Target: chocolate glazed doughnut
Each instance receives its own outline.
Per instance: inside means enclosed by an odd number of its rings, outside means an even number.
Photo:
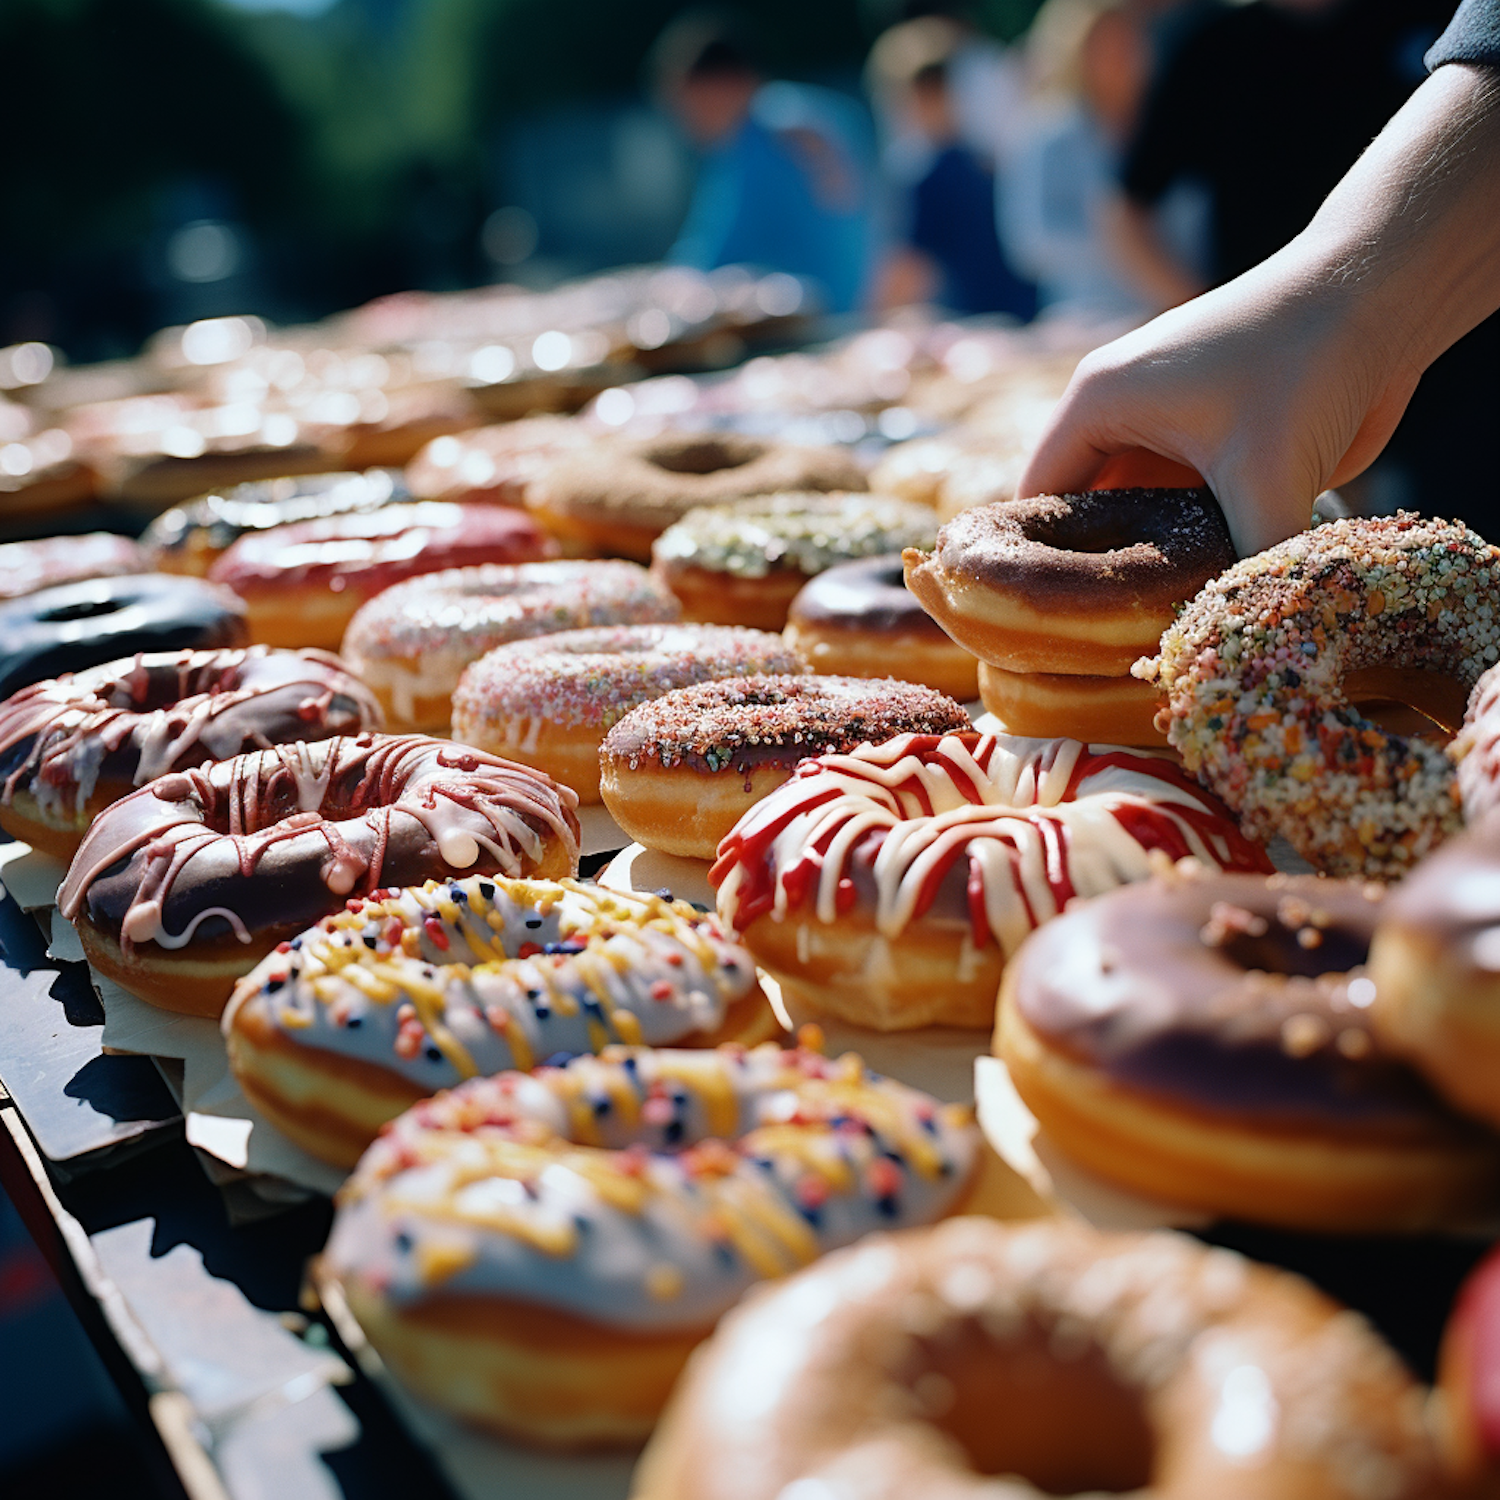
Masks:
[[[248,638],[245,605],[230,590],[196,579],[149,574],[99,578],[50,588],[0,605],[0,699],[30,684],[110,662],[134,653],[245,645]]]
[[[1384,901],[1381,887],[1312,877],[1213,875],[1177,871],[1074,906],[1028,939],[1005,972],[996,1042],[1019,1093],[1060,1148],[1100,1176],[1159,1198],[1250,1221],[1334,1232],[1428,1229],[1483,1202],[1498,1178],[1500,1142],[1453,1114],[1412,1071],[1381,1047],[1368,1024],[1376,987],[1362,970]]]
[[[271,749],[160,778],[106,809],[82,843],[58,895],[59,910],[76,925],[93,967],[150,1003],[193,1014],[219,1015],[235,981],[280,943],[352,900],[379,890],[467,873],[554,877],[577,873],[576,797],[545,775],[476,750],[417,736],[363,735]]]

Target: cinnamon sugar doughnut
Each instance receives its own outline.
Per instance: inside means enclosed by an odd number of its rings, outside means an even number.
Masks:
[[[1236,559],[1222,514],[1208,491],[1134,489],[996,502],[963,512],[942,527],[933,553],[905,552],[906,584],[947,633],[982,660],[1014,672],[1045,672],[1105,676],[1127,674],[1138,657],[1152,652],[1179,605]]]
[[[0,704],[0,828],[66,863],[102,809],[156,777],[279,743],[312,741],[381,727],[380,708],[368,691],[336,658],[317,651],[280,652],[252,649],[144,654],[28,687]]]
[[[1166,874],[1074,905],[1026,941],[1005,970],[996,1045],[1022,1098],[1060,1149],[1106,1180],[1166,1201],[1245,1221],[1327,1232],[1396,1232],[1435,1228],[1483,1208],[1500,1182],[1500,1141],[1454,1114],[1371,1030],[1370,1005],[1378,989],[1364,969],[1385,897],[1380,886],[1310,877],[1211,874],[1199,871]]]
[[[589,884],[472,876],[358,899],[268,956],[238,984],[222,1019],[232,1069],[256,1109],[299,1145],[335,1165],[352,1167],[385,1123],[420,1099],[470,1078],[532,1067],[554,1056],[597,1052],[613,1042],[698,1046],[768,1041],[780,1031],[747,954],[722,933],[715,918],[655,896],[620,895]]]
[[[1471,689],[1500,653],[1500,550],[1459,524],[1401,513],[1389,518],[1335,521],[1243,561],[1207,586],[1162,636],[1159,656],[1139,669],[1168,698],[1168,736],[1188,767],[1229,804],[1252,837],[1284,836],[1305,859],[1328,874],[1397,879],[1462,823],[1453,765],[1439,745],[1383,731],[1350,705],[1346,675],[1389,665],[1425,669]]]
[[[90,964],[134,994],[169,1010],[217,1017],[236,982],[279,943],[291,939],[320,918],[383,887],[472,872],[551,877],[577,872],[578,830],[572,793],[528,768],[471,749],[417,736],[363,735],[276,747],[159,778],[104,810],[88,832],[58,893],[58,908],[77,928]]]
[[[860,677],[895,676],[910,682],[922,683],[965,703],[978,696],[977,661],[942,630],[905,586],[899,553],[835,565],[811,580],[796,594],[788,610],[786,640],[807,659],[815,672]]]
[[[373,1145],[342,1192],[319,1276],[335,1283],[379,1355],[409,1388],[472,1422],[554,1448],[635,1442],[646,1436],[691,1350],[744,1291],[876,1229],[990,1210],[1008,1175],[978,1137],[968,1112],[868,1072],[854,1054],[837,1059],[767,1046],[699,1052],[615,1047],[532,1073],[477,1079],[411,1108]]]
[[[1175,859],[1190,854],[1217,868],[1270,872],[1266,856],[1242,837],[1222,809],[1162,756],[1064,740],[1029,740],[972,733],[907,737],[805,762],[788,782],[755,805],[723,841],[711,874],[721,915],[790,996],[839,1017],[885,1031],[939,1024],[990,1028],[1003,968],[1029,931],[1060,913],[1068,901],[1145,877],[1155,850]]]
[[[489,651],[515,641],[587,627],[673,621],[680,611],[674,595],[637,564],[618,560],[483,565],[428,574],[393,585],[362,606],[348,626],[341,649],[350,666],[374,689],[395,728],[445,733],[451,720],[453,695],[465,667]]]
[[[1106,1234],[1069,1221],[1006,1225],[970,1217],[900,1234],[875,1236],[741,1303],[692,1362],[636,1473],[635,1500],[993,1500],[1126,1492],[1142,1500],[1420,1500],[1443,1491],[1424,1415],[1425,1393],[1366,1322],[1298,1278],[1174,1233]]]
[[[904,734],[942,734],[967,730],[971,722],[962,706],[932,689],[890,679],[785,676],[732,678],[679,689],[634,708],[612,727],[599,748],[602,801],[626,835],[643,845],[675,855],[710,860],[734,824],[755,803],[788,779],[799,762],[813,755],[850,751],[865,743],[878,745]]]
[[[1154,686],[1129,676],[1088,676],[1058,673],[1014,672],[983,662],[978,664],[978,691],[985,708],[1010,733],[1033,737],[1062,736],[1132,746],[1161,746],[1167,744],[1167,735],[1154,724],[1161,700]]]
[[[0,601],[15,599],[55,586],[99,577],[147,573],[152,566],[142,546],[125,537],[103,532],[0,544]]]
[[[570,631],[500,647],[466,668],[453,696],[453,738],[539,767],[572,788],[584,804],[600,801],[599,745],[610,727],[634,706],[693,683],[765,673],[798,673],[806,670],[799,656],[777,635],[734,627],[658,624]]]
[[[587,455],[561,458],[533,480],[526,496],[529,509],[558,537],[647,563],[654,539],[694,507],[783,491],[863,491],[866,482],[858,464],[844,450],[780,444],[732,433],[668,433],[645,441],[602,436]]]

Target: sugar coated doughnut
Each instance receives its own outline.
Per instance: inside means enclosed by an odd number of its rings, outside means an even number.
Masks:
[[[1479,1500],[1492,1500],[1500,1491],[1500,1251],[1491,1250],[1464,1282],[1445,1329],[1439,1358],[1437,1431],[1455,1493]]]
[[[1062,673],[1014,672],[985,663],[978,663],[979,696],[987,711],[1011,733],[1033,737],[1065,736],[1135,746],[1158,746],[1167,744],[1166,736],[1155,724],[1161,698],[1152,685],[1129,676],[1088,676]]]
[[[710,878],[718,889],[718,911],[788,994],[826,1012],[886,1031],[936,1024],[989,1028],[1006,960],[1032,929],[1056,916],[1073,896],[1094,895],[1149,874],[1154,850],[1174,859],[1191,854],[1218,868],[1270,872],[1264,853],[1242,837],[1224,811],[1162,756],[1065,740],[1033,740],[970,733],[907,737],[805,762],[788,782],[753,807],[724,840]]]
[[[103,532],[0,544],[0,601],[11,600],[56,586],[99,577],[146,573],[152,565],[142,546],[125,537]]]
[[[932,544],[937,528],[929,509],[891,496],[862,493],[777,493],[723,505],[697,507],[657,537],[652,549],[652,572],[681,599],[685,619],[779,631],[786,625],[790,603],[810,578],[838,563]]]
[[[1332,1232],[1428,1229],[1477,1208],[1500,1181],[1500,1142],[1459,1118],[1371,1033],[1369,1008],[1376,989],[1364,967],[1382,906],[1383,887],[1320,878],[1175,872],[1078,903],[1030,937],[1007,967],[996,1043],[1020,1095],[1059,1147],[1098,1175],[1150,1196],[1241,1220]]]
[[[344,1190],[322,1263],[383,1360],[415,1391],[473,1421],[537,1442],[560,1446],[639,1441],[648,1432],[688,1354],[743,1292],[875,1229],[983,1209],[995,1168],[965,1111],[868,1072],[853,1054],[836,1059],[770,1046],[702,1051],[613,1048],[533,1073],[478,1079],[412,1108],[373,1144]]]
[[[137,652],[156,652],[240,646],[248,641],[245,604],[229,590],[201,580],[154,574],[96,578],[48,588],[0,604],[0,700],[28,685],[107,663]]]
[[[274,527],[375,509],[394,501],[409,501],[412,497],[399,472],[377,469],[362,473],[316,474],[245,482],[168,509],[148,524],[141,542],[152,550],[157,570],[205,576],[214,562],[243,534],[267,531]]]
[[[1071,1221],[1007,1225],[972,1217],[866,1240],[743,1302],[693,1361],[636,1473],[636,1500],[905,1500],[1039,1500],[1039,1496],[1129,1493],[1141,1500],[1414,1500],[1440,1492],[1438,1465],[1424,1419],[1424,1392],[1365,1321],[1298,1278],[1173,1233],[1105,1234]]]
[[[733,627],[661,624],[575,630],[498,648],[466,668],[453,697],[453,738],[541,767],[574,790],[583,803],[599,802],[599,746],[609,728],[633,707],[684,685],[730,677],[806,671],[801,659],[777,635]]]
[[[289,1137],[324,1160],[351,1168],[383,1124],[423,1097],[472,1077],[531,1067],[556,1056],[596,1052],[616,1042],[693,1046],[769,1040],[780,1030],[747,954],[723,934],[715,917],[658,897],[620,895],[590,884],[472,876],[357,900],[270,954],[238,984],[222,1019],[232,1068],[254,1106]]]
[[[0,705],[0,828],[57,858],[70,861],[89,825],[105,807],[158,776],[274,744],[322,739],[381,728],[381,711],[370,693],[336,658],[317,651],[277,652],[256,646],[245,650],[144,654],[25,688]]]
[[[928,685],[964,703],[977,697],[977,660],[949,637],[925,611],[905,586],[901,557],[897,554],[839,563],[814,577],[796,595],[788,608],[786,639],[805,657],[815,672],[860,677],[893,676]]]
[[[1227,527],[1215,501],[1206,491],[1137,489],[1003,501],[966,510],[942,527],[935,552],[906,552],[906,584],[946,632],[982,660],[1015,672],[1050,672],[1104,676],[1128,673],[1138,656],[1151,653],[1180,604],[1236,559]]]
[[[1162,689],[1170,708],[1169,739],[1186,764],[1238,814],[1246,831],[1256,837],[1283,836],[1318,869],[1334,875],[1398,878],[1462,823],[1453,765],[1439,745],[1382,731],[1351,706],[1343,683],[1347,673],[1394,664],[1455,678],[1467,691],[1500,654],[1500,550],[1459,524],[1401,513],[1391,518],[1337,521],[1299,535],[1239,564],[1207,586],[1163,635],[1158,659],[1140,669]]]
[[[446,733],[451,719],[453,695],[464,668],[489,651],[514,641],[588,627],[676,620],[680,610],[674,595],[639,565],[621,559],[484,565],[419,576],[385,590],[360,608],[345,633],[341,653],[375,691],[395,728]]]
[[[650,562],[653,540],[695,506],[784,491],[840,491],[866,488],[860,465],[844,450],[777,443],[732,433],[671,433],[649,439],[600,438],[588,454],[561,458],[529,484],[527,504],[553,534],[642,562]]]
[[[76,927],[93,968],[141,998],[170,1010],[218,1016],[238,979],[275,947],[335,910],[386,886],[470,873],[552,877],[577,873],[578,829],[572,792],[529,769],[474,750],[418,736],[363,735],[276,747],[159,778],[104,810],[86,836],[58,894],[59,909]]]
[[[559,415],[539,415],[436,438],[422,449],[405,469],[406,481],[417,498],[523,506],[529,483],[560,456],[582,452],[597,440],[597,434],[579,421]]]
[[[797,764],[808,757],[886,742],[903,734],[945,734],[970,728],[969,716],[959,704],[932,689],[896,680],[801,676],[729,678],[679,689],[631,709],[606,735],[599,752],[602,801],[626,835],[646,846],[675,855],[712,860],[720,841],[751,806],[789,778]]]
[[[440,502],[413,502],[331,516],[245,534],[211,566],[209,578],[230,588],[246,601],[252,638],[264,644],[338,649],[349,622],[360,606],[380,591],[412,576],[481,563],[516,563],[540,560],[554,551],[531,519],[513,509],[484,505],[461,506]]]

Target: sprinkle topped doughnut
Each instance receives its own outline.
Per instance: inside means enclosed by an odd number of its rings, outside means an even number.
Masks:
[[[1491,667],[1478,681],[1471,694],[1463,725],[1449,748],[1449,755],[1457,766],[1457,781],[1466,823],[1476,823],[1500,805],[1500,667]]]
[[[1221,512],[1208,491],[1132,489],[1003,501],[965,511],[942,527],[934,553],[906,552],[906,585],[950,635],[982,660],[1010,670],[1108,675],[1128,672],[1138,655],[1152,650],[1179,605],[1236,558]]]
[[[0,823],[15,836],[70,860],[85,830],[104,807],[158,776],[278,743],[316,740],[381,727],[380,709],[366,688],[334,657],[316,651],[276,652],[257,646],[249,649],[142,655],[27,688],[0,704]]]
[[[223,1020],[232,1067],[258,1108],[295,1140],[324,1158],[350,1167],[383,1123],[420,1098],[475,1076],[529,1068],[554,1055],[596,1052],[614,1041],[660,1045],[768,1039],[777,1029],[747,953],[724,936],[715,917],[655,896],[619,895],[589,884],[473,877],[359,899],[269,956],[239,983]]]
[[[1402,513],[1390,518],[1334,521],[1243,561],[1205,588],[1162,637],[1160,656],[1139,670],[1166,690],[1171,719],[1167,734],[1189,768],[1226,801],[1252,837],[1283,835],[1303,857],[1328,874],[1398,878],[1462,823],[1454,770],[1443,749],[1422,739],[1389,734],[1367,720],[1349,703],[1342,684],[1346,673],[1395,664],[1442,674],[1471,689],[1500,653],[1500,550],[1459,524]]]
[[[341,650],[351,666],[378,694],[397,728],[447,731],[454,693],[464,667],[491,650],[514,641],[594,626],[673,621],[680,611],[673,594],[638,564],[619,560],[491,564],[430,574],[392,586],[361,607],[348,627]]]
[[[123,536],[102,532],[0,544],[0,601],[22,597],[50,587],[98,577],[149,572],[152,563],[139,544]]]
[[[466,668],[453,699],[453,737],[549,769],[587,801],[599,800],[598,746],[608,729],[634,706],[691,683],[766,673],[798,673],[806,670],[799,656],[776,635],[734,627],[658,624],[571,631],[501,647]]]
[[[634,708],[614,725],[600,747],[601,789],[606,806],[628,835],[647,846],[687,857],[713,859],[720,840],[751,805],[787,779],[800,761],[814,755],[852,750],[864,743],[879,745],[904,734],[939,734],[968,730],[971,721],[962,706],[937,691],[908,682],[823,676],[773,676],[726,679],[679,689]]]

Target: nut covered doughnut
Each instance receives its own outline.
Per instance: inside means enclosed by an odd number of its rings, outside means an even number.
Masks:
[[[1128,1494],[1141,1500],[1415,1500],[1444,1492],[1424,1415],[1425,1393],[1367,1323],[1299,1278],[1173,1233],[1107,1234],[1064,1220],[1010,1226],[972,1217],[867,1240],[742,1303],[694,1359],[638,1469],[633,1495],[651,1500],[915,1500],[1040,1500],[1041,1495]]]
[[[811,756],[885,742],[904,734],[942,734],[969,729],[971,720],[959,704],[932,689],[890,679],[775,676],[726,679],[679,689],[634,708],[611,728],[600,747],[601,794],[606,807],[627,835],[648,847],[681,856],[712,860],[722,839],[749,807],[787,780],[798,763]]]
[[[321,1265],[382,1357],[411,1389],[477,1423],[556,1447],[638,1441],[647,1434],[690,1350],[749,1286],[789,1272],[875,1228],[926,1222],[956,1212],[984,1212],[1004,1172],[977,1136],[969,1112],[867,1071],[854,1054],[834,1059],[773,1046],[700,1051],[613,1048],[532,1073],[480,1078],[412,1107],[374,1143],[340,1196],[338,1213]]]
[[[1345,674],[1394,664],[1455,678],[1468,691],[1500,654],[1500,550],[1459,524],[1401,513],[1389,518],[1337,521],[1292,538],[1239,564],[1207,586],[1162,637],[1159,657],[1139,669],[1165,691],[1170,711],[1169,738],[1187,767],[1227,802],[1251,837],[1284,836],[1315,868],[1337,875],[1398,879],[1462,823],[1453,765],[1442,748],[1425,740],[1386,733],[1352,707],[1343,687]]]
[[[610,1043],[707,1045],[768,1040],[779,1030],[748,955],[725,937],[714,917],[658,897],[619,895],[589,884],[472,876],[358,899],[271,954],[238,984],[222,1021],[232,1069],[254,1105],[286,1134],[324,1160],[351,1168],[383,1124],[420,1099],[474,1076],[529,1069],[549,1057],[598,1051]]]
[[[1241,835],[1224,812],[1165,757],[1069,740],[1036,740],[971,734],[911,736],[805,762],[790,780],[753,807],[725,839],[711,873],[721,915],[789,995],[821,1010],[885,1031],[937,1024],[990,1028],[1004,964],[1028,933],[1061,911],[1072,897],[1097,894],[1149,874],[1154,850],[1174,859],[1191,854],[1216,868],[1270,873],[1267,857]]]
[[[583,803],[600,801],[599,745],[609,728],[634,706],[691,683],[768,673],[800,673],[807,669],[799,656],[778,635],[734,627],[658,624],[570,631],[498,648],[467,668],[453,697],[453,738],[540,767],[573,789]]]
[[[90,964],[137,996],[167,1009],[218,1016],[237,980],[269,952],[327,914],[380,888],[473,872],[552,877],[577,872],[578,829],[572,793],[532,770],[471,749],[417,736],[363,735],[276,747],[159,778],[104,810],[86,836],[57,895],[60,912],[77,926]]]
[[[336,658],[318,651],[276,652],[256,646],[248,649],[141,655],[27,688],[0,704],[0,827],[64,862],[71,859],[88,827],[104,807],[158,776],[280,743],[317,740],[381,727],[380,708],[368,691]]]
[[[395,728],[446,733],[451,719],[453,695],[464,668],[491,650],[514,641],[588,627],[676,620],[679,608],[673,594],[636,563],[614,560],[491,564],[430,574],[392,586],[361,607],[349,625],[341,650],[351,667],[374,689]]]

